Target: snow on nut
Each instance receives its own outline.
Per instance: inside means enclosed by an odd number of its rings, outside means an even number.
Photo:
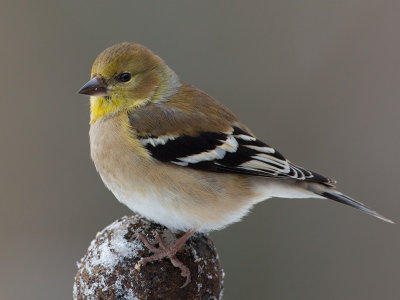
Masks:
[[[144,233],[155,246],[154,231],[161,232],[166,243],[173,243],[180,235],[172,232],[160,225],[151,222],[137,215],[129,217],[124,217],[116,221],[97,234],[95,239],[91,243],[85,255],[78,264],[78,271],[76,275],[73,290],[73,299],[124,299],[128,300],[141,299],[221,299],[223,287],[223,272],[216,249],[211,241],[206,235],[197,233],[188,240],[184,247],[177,254],[177,258],[183,262],[190,270],[192,280],[185,288],[180,288],[185,281],[181,274],[179,269],[174,267],[168,259],[153,262],[143,266],[138,270],[134,268],[142,257],[147,257],[152,254],[136,237],[137,233]]]

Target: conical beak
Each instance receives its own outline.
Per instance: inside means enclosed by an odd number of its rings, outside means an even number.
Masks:
[[[107,86],[103,78],[99,76],[97,76],[90,80],[84,85],[79,89],[78,93],[93,96],[106,96],[108,95],[108,91]]]

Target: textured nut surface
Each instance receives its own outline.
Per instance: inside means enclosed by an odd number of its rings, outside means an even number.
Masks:
[[[135,265],[142,257],[146,257],[152,254],[140,241],[136,239],[136,234],[140,232],[146,235],[155,246],[154,231],[161,232],[166,244],[171,244],[181,235],[172,232],[160,225],[151,222],[134,214],[130,217],[124,217],[116,221],[97,234],[78,266],[78,271],[75,277],[73,293],[74,299],[221,299],[223,287],[223,271],[215,248],[211,240],[205,234],[195,234],[177,254],[177,258],[183,262],[190,270],[192,279],[188,286],[180,288],[186,279],[180,275],[180,269],[173,267],[168,259],[153,262],[141,267],[140,271],[135,269]]]

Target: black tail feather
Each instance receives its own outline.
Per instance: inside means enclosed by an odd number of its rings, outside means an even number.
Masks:
[[[338,202],[358,209],[366,213],[384,221],[393,224],[395,223],[391,220],[372,210],[366,206],[362,203],[355,200],[333,189],[332,189],[319,185],[318,186],[314,184],[313,185],[309,185],[309,190],[313,191],[315,193],[324,197]]]

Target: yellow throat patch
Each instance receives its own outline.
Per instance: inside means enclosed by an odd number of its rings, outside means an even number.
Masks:
[[[90,122],[92,124],[96,122],[99,119],[107,115],[115,113],[125,106],[125,100],[122,98],[115,98],[111,100],[111,98],[109,97],[91,97],[90,100],[91,119]]]

